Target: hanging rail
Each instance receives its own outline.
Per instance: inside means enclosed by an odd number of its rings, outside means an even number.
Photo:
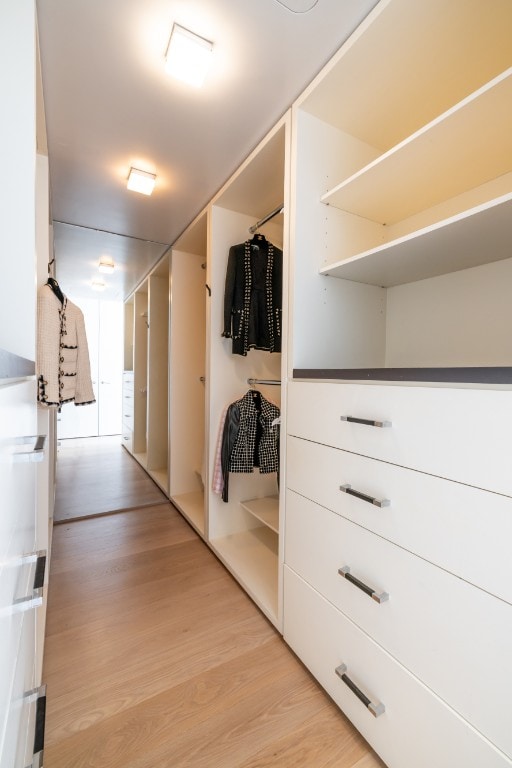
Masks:
[[[253,234],[264,224],[276,216],[284,211],[284,204],[282,204],[266,216],[250,227],[249,228],[249,233]]]
[[[250,386],[259,385],[257,384],[264,385],[273,385],[277,386],[281,385],[281,381],[279,380],[262,380],[254,378],[249,378],[248,377],[247,382]]]

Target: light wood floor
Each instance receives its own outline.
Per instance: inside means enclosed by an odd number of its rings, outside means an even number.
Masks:
[[[59,440],[56,481],[57,479],[54,521],[59,522],[131,508],[145,506],[167,501],[165,496],[138,463],[121,446],[121,436]]]
[[[379,768],[383,765],[287,647],[283,640],[173,507],[167,504],[59,525],[54,529],[44,670],[47,693],[45,768],[354,768]]]

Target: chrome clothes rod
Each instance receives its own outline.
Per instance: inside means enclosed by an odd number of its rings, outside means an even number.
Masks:
[[[249,233],[253,234],[264,224],[276,216],[284,211],[284,204],[282,204],[266,216],[259,221],[254,225],[249,228]]]
[[[278,386],[282,385],[280,380],[262,380],[254,378],[249,378],[248,377],[247,382],[250,386],[259,385],[257,384],[264,385],[273,385]]]

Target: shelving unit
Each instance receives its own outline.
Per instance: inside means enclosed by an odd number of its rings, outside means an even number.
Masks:
[[[148,286],[147,279],[135,293],[133,298],[134,306],[134,354],[133,358],[134,374],[134,399],[133,403],[134,411],[133,444],[132,448],[134,456],[145,469],[147,465],[147,392],[148,380],[147,376],[148,334],[149,327],[148,312]]]
[[[241,502],[242,509],[243,508],[266,526],[272,531],[277,534],[279,533],[279,496],[275,496],[253,499]]]
[[[169,256],[164,256],[148,278],[148,328],[147,391],[147,469],[149,473],[166,494],[169,486],[169,437],[168,414],[169,390],[168,358],[169,342]]]
[[[172,276],[170,308],[171,316],[170,347],[170,498],[203,539],[206,534],[206,502],[204,488],[206,484],[205,431],[207,385],[206,380],[206,310],[207,306],[206,273],[207,247],[207,212],[202,212],[174,245],[171,254],[171,272]]]
[[[492,3],[492,14],[480,3],[455,0],[448,10],[442,2],[414,3],[395,0],[380,4],[294,105],[293,188],[296,251],[294,257],[293,359],[288,373],[333,370],[333,377],[386,380],[386,369],[393,380],[402,379],[400,369],[407,370],[411,381],[440,381],[475,383],[506,382],[512,359],[512,347],[503,331],[512,323],[510,304],[502,285],[510,279],[512,224],[512,75],[509,40],[512,33],[512,9],[501,0]],[[440,37],[434,57],[429,46]]]
[[[288,114],[267,136],[212,201],[210,212],[208,271],[207,281],[212,291],[208,323],[208,404],[209,408],[208,455],[209,477],[212,478],[221,418],[225,408],[245,395],[249,388],[248,379],[269,380],[282,380],[286,357],[286,320],[282,335],[282,353],[272,353],[251,349],[246,356],[232,355],[232,339],[222,338],[224,293],[229,247],[253,238],[249,228],[284,204],[285,213],[276,215],[257,231],[283,251],[283,277],[287,274],[287,253],[286,208],[288,193],[285,184],[289,159],[289,118]],[[279,629],[282,625],[282,528],[277,511],[279,505],[276,473],[262,475],[257,469],[251,474],[229,473],[229,497],[226,503],[210,489],[208,507],[208,541],[213,550],[265,614]],[[285,395],[286,380],[281,387],[258,384],[257,388],[263,396],[279,406]],[[281,442],[281,467],[284,461],[284,446]],[[286,301],[283,307],[283,318],[286,318]],[[273,509],[273,516],[268,513],[269,504]],[[263,522],[273,517],[271,525]],[[283,291],[286,297],[287,282]]]
[[[511,687],[512,670],[500,656],[505,626],[512,621],[511,605],[504,601],[498,583],[486,583],[487,573],[507,569],[507,555],[498,551],[512,503],[501,430],[511,409],[512,357],[510,286],[512,282],[512,3],[502,0],[382,0],[292,107],[291,305],[287,402],[286,527],[284,565],[285,640],[390,768],[511,765],[512,742],[499,691]],[[504,519],[492,506],[503,503]]]

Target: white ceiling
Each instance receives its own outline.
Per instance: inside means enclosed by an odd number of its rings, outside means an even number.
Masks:
[[[90,272],[100,255],[113,247],[124,254],[124,268],[105,278],[113,294],[125,296],[165,249],[161,244],[172,244],[372,8],[377,0],[37,0],[43,84],[48,141],[53,219],[66,225],[55,224],[57,276],[65,292],[76,297],[89,290]],[[197,90],[169,77],[163,69],[164,55],[173,21],[214,42],[214,62],[204,87]],[[154,195],[147,197],[126,190],[126,178],[131,164],[158,174]],[[139,239],[128,248],[126,236]],[[155,245],[141,245],[141,241],[152,241]]]

